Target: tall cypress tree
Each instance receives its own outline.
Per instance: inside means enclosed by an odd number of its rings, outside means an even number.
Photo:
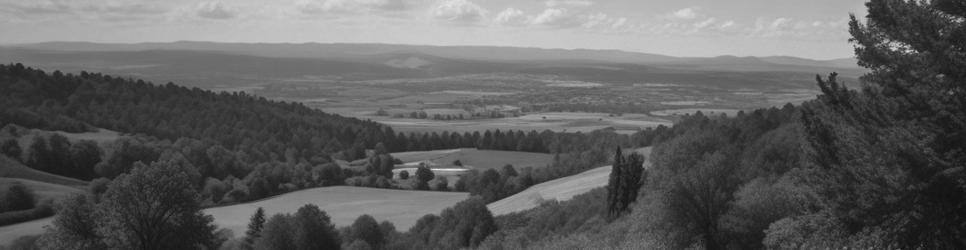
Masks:
[[[628,209],[629,205],[635,201],[638,195],[642,182],[641,182],[643,171],[643,156],[637,153],[633,153],[624,158],[621,148],[617,148],[614,158],[614,162],[607,186],[608,192],[607,206],[608,218],[613,219],[619,216]]]

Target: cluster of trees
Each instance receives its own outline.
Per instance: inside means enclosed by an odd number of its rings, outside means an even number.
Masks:
[[[684,248],[698,246],[716,249],[727,248],[760,248],[764,233],[772,221],[800,212],[798,189],[791,188],[786,174],[801,163],[801,128],[795,124],[798,108],[786,105],[783,109],[774,108],[739,114],[735,118],[705,116],[700,113],[682,118],[681,122],[663,132],[666,141],[657,145],[652,153],[653,166],[646,170],[642,168],[643,156],[615,154],[614,167],[607,187],[595,190],[566,202],[549,202],[536,209],[524,213],[498,217],[501,230],[485,246],[515,248],[598,248],[603,246],[630,248]]]
[[[327,214],[314,205],[308,204],[302,207],[294,214],[276,214],[267,219],[263,209],[259,208],[252,217],[244,237],[226,242],[220,249],[268,250],[311,249],[387,250],[422,249],[458,249],[478,246],[486,237],[497,230],[495,220],[479,197],[473,197],[444,210],[441,215],[427,215],[419,219],[416,225],[406,232],[399,232],[392,223],[387,221],[379,222],[370,215],[361,215],[349,226],[337,229],[331,222]]]
[[[107,183],[92,182],[91,193],[73,195],[61,201],[58,207],[58,213],[51,226],[34,244],[43,249],[212,249],[220,246],[230,236],[222,232],[216,232],[211,216],[201,213],[201,199],[191,180],[199,178],[199,172],[175,160],[166,159],[147,165],[138,162],[130,172],[119,176],[104,187],[96,187]]]
[[[253,216],[245,237],[241,240],[227,244],[222,248],[239,249],[277,250],[294,249],[339,249],[342,245],[339,233],[331,222],[330,217],[316,206],[311,204],[307,204],[297,210],[296,214],[276,214],[266,220],[264,212],[260,207]]]
[[[95,166],[101,162],[102,152],[96,142],[88,140],[81,140],[72,143],[69,139],[58,133],[52,133],[48,136],[44,136],[43,133],[35,133],[26,150],[21,150],[16,139],[7,139],[3,144],[3,150],[7,156],[20,161],[32,168],[46,172],[83,180],[90,180],[96,177]]]

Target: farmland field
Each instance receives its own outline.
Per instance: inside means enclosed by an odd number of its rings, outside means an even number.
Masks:
[[[494,215],[500,215],[527,210],[538,206],[543,202],[551,200],[563,201],[571,199],[573,196],[585,193],[595,188],[606,186],[611,169],[610,165],[589,170],[576,175],[566,177],[542,183],[533,186],[519,193],[492,203],[487,206]]]
[[[83,187],[68,186],[37,181],[25,179],[0,177],[0,189],[4,189],[16,182],[22,183],[34,193],[37,200],[56,200],[74,193],[84,193]]]
[[[553,180],[535,185],[521,192],[511,196],[489,204],[488,207],[494,215],[499,215],[523,211],[539,206],[543,202],[552,200],[563,201],[568,200],[577,195],[585,193],[593,189],[606,186],[611,170],[611,166],[605,166],[592,169],[575,175]],[[651,147],[636,149],[635,152],[640,153],[646,156],[650,155]],[[649,156],[644,163],[645,168],[650,166]]]
[[[229,206],[205,209],[204,213],[212,215],[218,227],[231,229],[237,235],[243,234],[252,215],[258,207],[264,207],[266,214],[287,213],[293,213],[300,207],[308,203],[315,204],[329,215],[336,226],[349,226],[359,215],[368,214],[380,221],[387,220],[391,222],[400,230],[406,231],[423,215],[440,212],[444,209],[468,197],[468,193],[394,190],[342,186],[335,186],[302,190],[254,202]]]
[[[553,156],[549,154],[541,153],[518,152],[512,151],[486,150],[480,150],[473,148],[462,148],[462,149],[423,151],[392,153],[392,156],[399,159],[406,164],[396,167],[398,168],[415,167],[419,164],[413,164],[422,161],[430,161],[442,167],[452,167],[451,163],[458,159],[465,168],[484,170],[494,168],[499,168],[505,165],[510,164],[517,168],[528,167],[543,167],[552,162]]]
[[[20,163],[5,156],[0,156],[0,177],[24,179],[73,187],[86,187],[87,182],[75,179],[52,174],[47,173],[30,168]]]

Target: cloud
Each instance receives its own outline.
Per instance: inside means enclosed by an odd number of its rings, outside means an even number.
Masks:
[[[211,19],[232,19],[238,15],[238,10],[230,7],[221,2],[203,2],[198,4],[197,8],[196,13],[199,17]]]
[[[624,27],[627,23],[628,18],[622,17],[613,22],[611,26],[611,28],[617,29],[620,28]]]
[[[75,21],[80,20],[109,20],[114,21],[139,19],[154,16],[160,16],[170,10],[152,2],[137,0],[114,0],[110,1],[76,0],[71,1],[63,0],[33,0],[35,1],[13,2],[0,3],[0,15],[6,15],[20,17],[25,19],[68,17]]]
[[[530,24],[532,25],[553,28],[573,28],[580,27],[589,29],[598,27],[611,28],[617,28],[626,25],[628,19],[624,18],[615,18],[600,12],[593,13],[577,12],[564,8],[548,8],[536,16],[531,18]]]
[[[379,11],[398,11],[407,10],[411,5],[403,0],[300,0],[295,3],[295,7],[300,13],[312,15],[330,13],[361,13]]]
[[[761,18],[757,18],[753,26],[749,27],[744,30],[745,35],[751,37],[777,39],[805,39],[809,40],[822,39],[844,39],[848,37],[847,28],[848,19],[824,21],[820,20],[797,20],[785,17],[778,17],[773,19]]]
[[[0,3],[0,9],[12,14],[25,15],[39,15],[72,13],[76,7],[60,1],[34,1],[36,2],[20,3]]]
[[[465,0],[445,0],[438,3],[430,9],[433,17],[439,20],[463,24],[473,24],[482,21],[485,17],[488,11],[484,8],[472,2]]]
[[[507,25],[523,25],[528,23],[531,17],[526,16],[523,11],[513,8],[507,8],[496,15],[494,19],[496,23]]]
[[[563,8],[548,8],[538,15],[533,19],[532,24],[546,26],[550,27],[565,28],[580,26],[581,24],[576,16],[567,9]]]
[[[688,20],[697,18],[698,16],[697,12],[696,12],[695,8],[689,8],[686,8],[678,10],[670,14],[671,17],[679,19],[684,19]]]
[[[693,24],[694,27],[699,28],[703,28],[708,27],[715,23],[716,19],[714,18],[707,18],[706,20],[698,22]]]
[[[544,2],[547,7],[588,7],[594,5],[594,2],[587,0],[548,0]]]

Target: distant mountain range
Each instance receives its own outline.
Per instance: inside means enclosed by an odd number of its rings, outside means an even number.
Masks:
[[[149,50],[176,50],[221,52],[254,56],[288,58],[343,59],[366,57],[387,54],[420,54],[455,59],[490,61],[513,61],[517,62],[538,61],[592,61],[610,63],[681,65],[698,64],[723,65],[727,64],[750,65],[782,65],[839,68],[858,68],[855,59],[848,58],[829,60],[815,60],[788,56],[748,57],[722,56],[706,58],[702,57],[677,57],[655,54],[614,50],[564,49],[553,49],[486,46],[438,46],[383,44],[307,43],[298,44],[282,43],[230,43],[179,41],[178,42],[121,44],[81,42],[51,42],[5,46],[11,48],[72,52],[142,51]]]
[[[843,78],[854,79],[867,71],[858,67],[854,59],[818,60],[784,56],[764,57],[747,57],[723,56],[702,58],[698,57],[679,57],[613,50],[560,49],[478,46],[434,46],[379,44],[344,44],[224,43],[180,41],[182,42],[121,44],[78,42],[53,42],[0,46],[0,63],[19,62],[49,70],[76,71],[85,70],[132,76],[160,82],[174,81],[192,86],[228,86],[246,82],[260,82],[266,79],[296,79],[303,78],[351,81],[360,80],[411,79],[480,74],[520,74],[551,75],[577,80],[628,83],[647,81],[683,81],[710,84],[723,81],[742,82],[779,86],[786,85],[813,87],[814,75],[838,72]]]

